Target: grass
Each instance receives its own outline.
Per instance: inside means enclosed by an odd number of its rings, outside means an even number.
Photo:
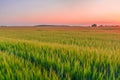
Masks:
[[[120,80],[120,37],[119,28],[112,29],[104,28],[71,28],[45,28],[41,27],[43,28],[1,28],[0,31],[0,79],[15,80],[13,79],[26,80]]]

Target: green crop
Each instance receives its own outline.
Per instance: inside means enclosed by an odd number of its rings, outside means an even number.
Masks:
[[[120,80],[120,34],[110,30],[112,29],[96,29],[85,28],[75,31],[77,30],[53,30],[55,29],[49,30],[39,28],[37,29],[32,29],[28,28],[26,29],[22,28],[18,29],[10,28],[12,29],[0,29],[0,79],[3,80],[55,80]]]

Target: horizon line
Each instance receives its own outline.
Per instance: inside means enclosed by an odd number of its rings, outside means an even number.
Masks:
[[[31,26],[35,27],[44,26],[67,26],[65,27],[69,26],[67,27],[78,26],[82,26],[80,27],[86,26],[84,27],[88,26],[92,26],[94,24],[88,25],[77,25],[65,24],[36,24],[34,25],[0,25],[0,27],[9,27],[14,26],[12,27],[17,26]],[[120,24],[95,24],[98,26],[120,26]]]

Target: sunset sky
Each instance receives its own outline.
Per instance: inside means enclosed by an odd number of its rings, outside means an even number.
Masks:
[[[45,24],[61,24],[78,25],[89,25],[94,23],[101,24],[120,24],[120,0],[0,0],[0,25],[28,25]]]

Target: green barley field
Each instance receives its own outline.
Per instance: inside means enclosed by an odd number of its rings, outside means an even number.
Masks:
[[[3,28],[5,27],[1,28],[0,29],[0,80],[120,80],[120,28],[118,27],[102,27],[94,28],[72,27],[9,27]]]

